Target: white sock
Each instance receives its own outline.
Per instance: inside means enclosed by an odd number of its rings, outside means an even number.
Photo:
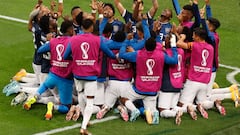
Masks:
[[[94,99],[87,98],[86,101],[86,106],[84,111],[82,124],[81,128],[86,129],[87,129],[87,125],[92,115],[93,109],[93,101]]]
[[[214,106],[214,101],[211,101],[207,100],[202,103],[203,108],[207,110],[213,108]]]
[[[133,103],[129,100],[128,99],[125,103],[125,105],[131,112],[137,109]]]
[[[59,105],[54,104],[53,109],[54,110],[58,110],[59,106]]]
[[[46,104],[49,102],[53,102],[54,104],[58,104],[58,100],[57,102],[54,96],[47,97],[43,97],[41,96],[37,101],[37,103],[41,103]]]
[[[229,87],[225,88],[213,89],[212,90],[212,94],[220,94],[227,93],[231,93]]]
[[[83,92],[79,93],[78,94],[78,106],[79,106],[82,113],[82,115],[85,109],[86,103],[86,99],[85,101]]]
[[[23,92],[34,95],[38,90],[38,87],[22,87],[20,90],[20,92]]]
[[[91,113],[96,114],[100,111],[100,107],[95,105],[93,107],[93,112]]]
[[[218,99],[221,100],[227,99],[231,99],[232,95],[231,93],[224,93],[222,94],[213,94],[211,97],[211,101],[214,101]]]
[[[36,84],[37,81],[35,76],[34,78],[28,77],[23,77],[22,76],[21,81],[25,83]]]
[[[174,117],[176,116],[176,111],[170,110],[164,110],[160,112],[160,116],[165,118]]]

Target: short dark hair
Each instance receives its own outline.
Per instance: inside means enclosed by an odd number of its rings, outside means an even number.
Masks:
[[[209,22],[209,24],[210,22],[213,26],[214,24],[215,30],[219,28],[221,24],[220,23],[218,19],[211,17],[207,19]]]
[[[105,8],[107,6],[111,8],[113,12],[113,16],[115,14],[115,10],[114,6],[110,3],[105,3],[104,6]]]
[[[155,50],[156,46],[156,40],[152,37],[150,37],[150,38],[146,40],[145,45],[145,47],[147,51],[151,51]]]
[[[184,10],[188,10],[189,11],[193,14],[194,14],[194,10],[192,5],[186,4],[188,5],[184,5],[183,8]]]
[[[195,27],[193,31],[194,33],[194,34],[198,36],[202,39],[206,40],[207,36],[207,33],[205,29],[198,27],[196,29]]]
[[[118,31],[114,34],[113,39],[114,41],[118,42],[122,42],[126,39],[126,35],[124,31]]]
[[[80,7],[78,6],[74,6],[71,10],[71,15],[74,10],[79,8],[80,10]]]
[[[84,19],[82,22],[82,27],[85,29],[89,29],[92,25],[93,27],[94,22],[90,19]]]
[[[72,24],[73,22],[70,20],[64,20],[61,25],[60,30],[63,34],[66,33],[69,28],[73,27]]]
[[[182,34],[185,34],[186,36],[186,37],[185,41],[189,42],[193,41],[192,36],[193,34],[192,29],[185,26],[184,26],[182,30]]]

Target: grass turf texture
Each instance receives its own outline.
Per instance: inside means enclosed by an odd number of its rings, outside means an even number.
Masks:
[[[220,116],[215,109],[209,111],[209,118],[208,120],[201,118],[199,114],[197,122],[192,120],[189,115],[184,115],[180,126],[175,126],[173,118],[167,119],[160,118],[160,125],[147,125],[143,118],[139,117],[135,123],[125,122],[120,119],[110,121],[93,125],[88,129],[94,134],[102,135],[111,134],[119,135],[123,134],[160,135],[158,134],[173,135],[184,135],[188,134],[203,135],[207,135],[211,134],[215,135],[232,134],[230,135],[239,134],[240,130],[240,115],[239,108],[234,108],[233,102],[230,100],[222,101],[227,111],[227,116]],[[25,68],[27,71],[32,72],[31,64],[33,53],[33,46],[31,33],[27,31],[27,25],[6,20],[0,19],[0,56],[1,60],[0,65],[0,88],[2,88],[9,83],[9,79],[21,68]],[[55,112],[54,112],[52,121],[45,121],[44,116],[46,109],[46,105],[35,104],[30,111],[23,110],[21,105],[12,108],[10,105],[11,100],[15,95],[7,97],[3,94],[0,94],[0,132],[1,135],[27,135],[76,124],[76,122],[70,122],[65,121],[65,115]],[[221,39],[220,52],[220,63],[236,67],[240,67],[240,57],[238,57],[239,45],[240,41],[239,36],[240,30],[239,26],[240,22],[239,18],[240,8],[238,0],[230,0],[226,1],[218,0],[212,0],[211,5],[214,17],[218,18],[222,24],[218,31]],[[4,0],[0,0],[1,5],[0,14],[10,16],[27,20],[29,14],[37,1],[27,0],[22,1],[14,0],[8,1]],[[78,5],[87,11],[91,11],[88,6],[90,1],[80,0],[64,0],[64,15],[69,15],[71,7]],[[216,82],[222,87],[226,87],[231,84],[226,80],[226,74],[232,71],[224,68],[220,68],[217,73]],[[161,10],[165,8],[172,8],[171,1],[167,1],[159,0],[159,9],[156,16],[160,14]],[[61,135],[70,134],[79,134],[79,128],[55,134]],[[122,0],[123,5],[131,11],[131,1]],[[144,0],[145,10],[149,9],[151,5],[151,1]],[[180,0],[181,5],[188,2],[187,0]],[[50,0],[44,0],[45,5],[49,5]],[[116,16],[120,18],[116,8]],[[111,111],[107,116],[114,115]],[[200,8],[204,4],[200,1]],[[239,81],[239,74],[235,78]],[[81,123],[81,119],[77,121],[77,123]],[[95,115],[91,118],[95,120]],[[113,2],[109,0],[105,2]],[[175,18],[173,21],[177,22]]]

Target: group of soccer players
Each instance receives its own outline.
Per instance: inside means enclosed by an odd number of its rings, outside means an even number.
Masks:
[[[96,118],[100,119],[104,117],[106,113],[112,109],[117,108],[124,121],[136,121],[139,115],[144,115],[148,124],[159,124],[159,117],[175,117],[175,123],[179,125],[184,112],[189,113],[193,120],[197,120],[197,115],[196,110],[198,110],[203,118],[208,118],[208,114],[206,110],[215,107],[221,115],[227,114],[221,103],[222,98],[216,96],[212,98],[213,94],[212,90],[218,66],[218,59],[219,36],[216,31],[219,27],[220,23],[218,19],[212,17],[210,4],[210,0],[205,0],[205,6],[201,9],[198,8],[198,0],[192,0],[190,4],[186,4],[181,9],[178,0],[172,0],[173,6],[176,12],[179,24],[172,24],[171,21],[173,14],[171,9],[163,9],[160,15],[156,20],[155,15],[159,7],[158,0],[152,0],[152,7],[144,14],[144,2],[141,0],[133,0],[133,12],[126,9],[119,0],[114,0],[114,4],[93,0],[90,5],[92,12],[88,13],[84,11],[78,6],[74,6],[71,11],[71,17],[63,16],[63,0],[58,0],[58,11],[53,11],[57,4],[52,0],[50,10],[44,5],[42,0],[38,0],[38,3],[30,14],[28,29],[33,33],[35,49],[33,64],[34,73],[36,74],[34,81],[41,85],[32,92],[27,92],[26,87],[21,86],[22,91],[30,93],[28,98],[23,106],[28,111],[35,102],[46,103],[48,108],[45,118],[48,120],[53,117],[53,109],[66,114],[66,120],[72,120],[77,121],[80,116],[83,116],[80,134],[91,134],[87,129],[92,114],[96,114]],[[235,84],[226,89],[231,92],[232,99],[238,104],[238,88]],[[26,70],[21,70],[13,79],[22,82],[27,75]],[[125,22],[122,22],[114,17],[116,7]],[[60,17],[64,18],[58,30],[57,25]],[[47,94],[47,90],[52,91]]]

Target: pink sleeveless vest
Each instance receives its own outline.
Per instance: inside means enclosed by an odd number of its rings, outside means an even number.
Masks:
[[[132,79],[133,75],[133,70],[132,63],[129,62],[125,60],[121,59],[120,60],[112,59],[109,58],[108,61],[108,75],[111,76],[112,76],[120,80],[128,80]],[[116,54],[120,51],[118,50],[114,50],[112,51]]]
[[[170,81],[173,87],[176,88],[182,88],[183,84],[184,74],[185,67],[183,66],[185,65],[184,60],[184,53],[183,49],[179,48],[177,48],[178,54],[178,64],[174,65],[170,65],[169,67],[169,71]],[[167,54],[170,56],[172,56],[172,52],[170,47],[169,49],[166,49]]]
[[[72,37],[70,43],[71,43],[71,47],[73,60],[73,71],[72,69],[73,74],[77,75],[78,76],[99,76],[101,71],[101,63],[100,54],[101,56],[100,49],[100,37],[89,33],[87,34],[77,35]]]
[[[53,73],[59,76],[64,78],[68,78],[71,74],[72,61],[70,60],[65,60],[63,59],[63,55],[65,51],[69,41],[70,37],[64,36],[65,37],[53,38],[50,42],[50,46],[51,60],[51,64],[52,66],[50,70]]]
[[[192,27],[193,23],[192,21],[187,21],[189,22],[185,22],[181,23],[182,26],[190,28]]]
[[[205,42],[200,43],[198,42],[193,42],[192,49],[190,65],[190,67],[188,75],[188,79],[190,80],[199,82],[204,83],[209,83],[211,76],[212,71],[213,57],[214,51],[212,46]]]
[[[164,63],[164,56],[162,50],[161,50],[157,48],[152,52],[149,52],[144,49],[138,51],[136,62],[136,76],[135,85],[137,89],[141,93],[146,93],[150,92],[151,93],[155,93],[160,90],[161,85],[162,81],[162,75]]]

